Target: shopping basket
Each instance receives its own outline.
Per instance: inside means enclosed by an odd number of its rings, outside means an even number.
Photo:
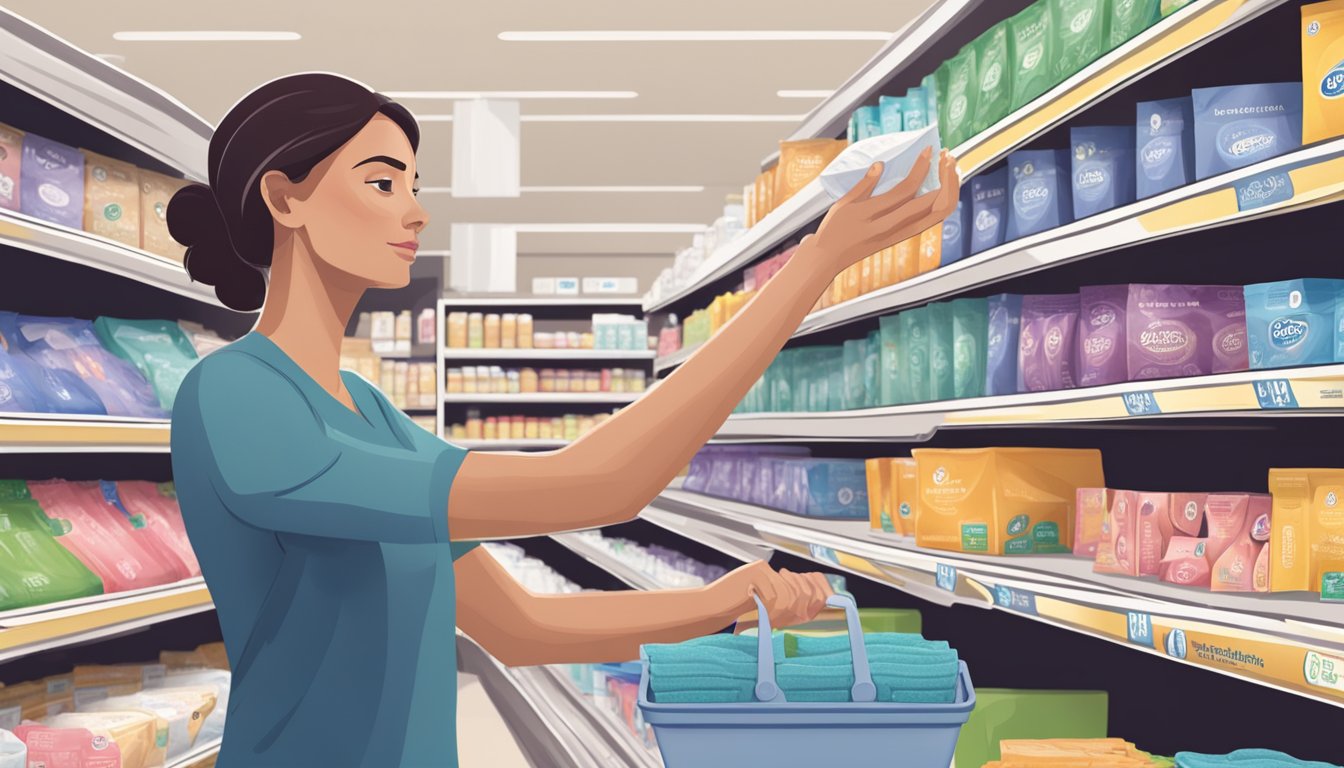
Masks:
[[[845,610],[855,674],[850,703],[789,703],[775,682],[774,651],[768,615],[758,598],[759,617],[756,701],[750,703],[662,704],[651,700],[648,657],[641,652],[642,672],[638,704],[645,721],[653,726],[666,768],[742,768],[747,765],[774,768],[819,768],[832,765],[913,768],[947,768],[953,760],[957,738],[975,705],[975,695],[965,662],[960,662],[955,702],[948,704],[877,703],[855,602],[849,596],[830,596],[826,605]]]

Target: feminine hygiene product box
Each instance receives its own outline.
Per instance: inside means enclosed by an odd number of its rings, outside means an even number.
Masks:
[[[132,164],[84,151],[85,165],[83,227],[85,231],[111,239],[135,248],[140,247],[140,200],[139,169]]]
[[[1344,2],[1334,0],[1301,6],[1302,53],[1303,143],[1309,144],[1344,134],[1344,102],[1340,98],[1344,93]]]
[[[1074,218],[1079,219],[1134,202],[1135,196],[1134,135],[1130,126],[1073,127],[1070,132],[1072,159],[1072,201]]]
[[[889,459],[889,476],[888,485],[892,495],[891,502],[895,532],[903,536],[915,536],[919,504],[918,465],[913,457]]]
[[[971,210],[969,219],[971,226],[969,253],[974,254],[1002,244],[1006,236],[1008,217],[1008,170],[1006,167],[992,172],[979,174],[971,179]]]
[[[927,306],[929,350],[929,398],[935,401],[951,400],[955,397],[954,340],[954,318],[953,307],[950,302],[938,302]]]
[[[1066,79],[1090,64],[1108,50],[1107,42],[1108,0],[1051,0],[1052,29],[1055,39],[1053,67],[1058,82]]]
[[[1076,511],[1072,552],[1075,556],[1096,559],[1098,545],[1102,537],[1103,525],[1112,500],[1113,491],[1103,488],[1079,488],[1077,492]]]
[[[1339,295],[1344,289],[1344,280],[1314,279],[1299,279],[1279,282],[1248,285],[1244,290],[1250,369],[1267,369],[1325,364],[1334,361],[1336,347],[1336,309]]]
[[[976,97],[979,91],[979,83],[976,50],[973,44],[967,44],[953,57],[943,62],[935,72],[938,91],[939,123],[940,134],[947,147],[957,147],[975,134]]]
[[[1333,572],[1344,572],[1344,490],[1344,469],[1274,469],[1269,472],[1269,487],[1272,497],[1269,549],[1269,586],[1271,591],[1320,591],[1322,574]]]
[[[1013,294],[1000,294],[987,298],[988,327],[986,342],[986,375],[983,395],[988,396],[1014,394],[1018,392],[1018,364],[1021,318],[1022,296]]]
[[[147,252],[181,262],[184,258],[186,249],[172,237],[167,227],[166,214],[169,203],[178,190],[188,183],[184,180],[141,169],[140,174],[140,220],[141,224],[140,247]]]
[[[1017,110],[1048,90],[1060,80],[1053,73],[1054,57],[1054,39],[1049,5],[1052,0],[1038,0],[1007,20],[1012,67],[1011,86],[1011,110]]]
[[[863,460],[831,459],[799,459],[783,464],[788,490],[782,511],[813,517],[866,520],[869,516],[865,467]],[[780,466],[775,467],[777,487],[779,483]]]
[[[969,241],[968,225],[970,206],[967,195],[964,191],[955,209],[942,224],[942,265],[947,265],[959,261],[968,255]]]
[[[1207,553],[1207,540],[1203,538],[1179,536],[1171,539],[1169,546],[1161,562],[1160,577],[1162,581],[1188,587],[1210,587],[1210,563]]]
[[[930,345],[930,314],[927,306],[899,313],[900,327],[899,348],[903,357],[903,364],[899,371],[897,392],[899,402],[907,404],[925,402],[931,400],[931,372],[929,359]]]
[[[1012,98],[1010,46],[1007,21],[1005,20],[990,28],[972,43],[976,50],[977,68],[977,84],[976,109],[973,124],[973,133],[978,133],[995,124],[1009,113]]]
[[[1194,124],[1192,101],[1189,96],[1170,99],[1138,103],[1136,109],[1136,195],[1139,200],[1194,182],[1195,178],[1194,165],[1195,159]]]
[[[1022,298],[1017,379],[1017,392],[1053,391],[1077,387],[1077,343],[1076,338],[1080,308],[1079,294],[1031,295]]]
[[[1270,536],[1271,497],[1259,494],[1213,494],[1208,497],[1209,545],[1209,561],[1212,565],[1211,589],[1215,591],[1258,592],[1255,580],[1255,567]]]
[[[64,370],[87,382],[107,409],[108,415],[153,418],[164,418],[167,414],[147,380],[131,363],[117,357],[101,345],[91,322],[81,319],[18,316],[19,345],[34,360],[46,368]]]
[[[916,520],[916,544],[924,547],[982,554],[1041,554],[1070,552],[1078,488],[1105,487],[1099,450],[1011,448],[976,449],[915,449],[920,499]]]
[[[986,375],[986,340],[988,320],[986,299],[957,299],[951,302],[953,325],[952,337],[954,398],[971,398],[982,396]]]
[[[865,470],[870,529],[891,533],[895,532],[891,508],[892,496],[889,484],[891,476],[888,458],[874,458],[865,460]]]
[[[1172,499],[1170,494],[1129,491],[1115,491],[1110,509],[1103,523],[1103,530],[1094,567],[1094,572],[1123,574],[1134,576],[1158,576],[1161,569],[1161,561],[1171,535],[1169,520]]]
[[[1067,150],[1024,150],[1009,154],[1009,192],[1008,221],[1005,236],[1007,240],[1013,240],[1067,224],[1073,220],[1072,197],[1069,189],[1070,163]]]
[[[901,105],[902,129],[908,131],[919,130],[936,121],[929,119],[928,110],[928,97],[923,87],[913,87],[908,89]]]
[[[1208,501],[1210,495],[1205,493],[1174,493],[1171,500],[1169,529],[1170,535],[1198,536],[1203,529]]]
[[[16,211],[20,210],[20,190],[22,150],[24,133],[0,123],[0,209]]]
[[[1203,375],[1246,370],[1248,366],[1244,297],[1240,288],[1233,286],[1196,286],[1135,284],[1130,286],[1127,309],[1127,356],[1130,381]]]
[[[1084,286],[1079,293],[1081,309],[1078,333],[1078,385],[1082,387],[1107,385],[1127,381],[1126,316],[1129,285]]]
[[[24,137],[20,187],[21,211],[29,216],[80,230],[83,218],[84,186],[84,160],[82,154],[75,148],[29,133]]]
[[[879,320],[880,349],[879,354],[879,405],[893,405],[902,403],[898,392],[899,380],[903,366],[900,350],[901,323],[899,314],[882,316]]]
[[[1299,81],[1193,89],[1192,96],[1195,126],[1196,178],[1202,179],[1262,161],[1301,147],[1302,127],[1302,85]]]

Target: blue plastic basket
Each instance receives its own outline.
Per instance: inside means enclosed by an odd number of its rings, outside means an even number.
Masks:
[[[966,665],[961,661],[955,701],[950,704],[916,704],[876,702],[876,688],[872,681],[856,605],[851,597],[836,595],[828,599],[828,606],[845,609],[855,673],[851,703],[789,703],[774,681],[774,652],[768,616],[759,600],[758,671],[754,703],[662,704],[650,700],[648,659],[641,651],[642,671],[638,705],[646,722],[652,725],[667,768],[736,768],[758,765],[774,768],[814,768],[842,761],[844,765],[897,766],[904,768],[947,768],[952,762],[960,730],[975,706],[975,695]]]

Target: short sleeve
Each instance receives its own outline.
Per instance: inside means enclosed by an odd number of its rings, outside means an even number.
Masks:
[[[454,562],[476,549],[480,544],[480,542],[459,541],[461,542],[451,542],[452,558]]]

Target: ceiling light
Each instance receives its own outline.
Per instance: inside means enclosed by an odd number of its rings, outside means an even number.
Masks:
[[[112,34],[115,40],[126,42],[250,42],[273,41],[295,41],[302,38],[298,32],[280,31],[239,31],[195,30],[193,31],[123,31]]]
[[[835,92],[831,90],[778,90],[777,95],[781,98],[814,99],[822,99],[830,97]]]
[[[540,224],[523,224],[501,225],[511,227],[518,233],[570,234],[575,233],[651,234],[656,233],[681,234],[697,234],[705,232],[706,224],[686,224],[672,223],[668,224],[646,223],[542,223]]]
[[[759,30],[732,30],[726,31],[704,30],[675,31],[665,30],[639,30],[629,31],[599,30],[595,31],[506,31],[499,34],[499,40],[511,42],[712,42],[803,41],[888,41],[892,36],[892,32],[876,31]]]
[[[531,115],[523,114],[520,119],[524,122],[648,122],[675,123],[680,122],[697,123],[796,123],[804,119],[805,115],[753,114],[569,114]]]
[[[581,186],[524,186],[519,190],[524,193],[537,194],[562,193],[698,193],[706,191],[704,186],[671,186],[645,185]],[[421,187],[420,194],[451,194],[451,187]]]
[[[395,99],[428,99],[451,100],[498,99],[520,100],[525,99],[633,99],[638,97],[638,93],[633,91],[385,91],[383,95]]]

